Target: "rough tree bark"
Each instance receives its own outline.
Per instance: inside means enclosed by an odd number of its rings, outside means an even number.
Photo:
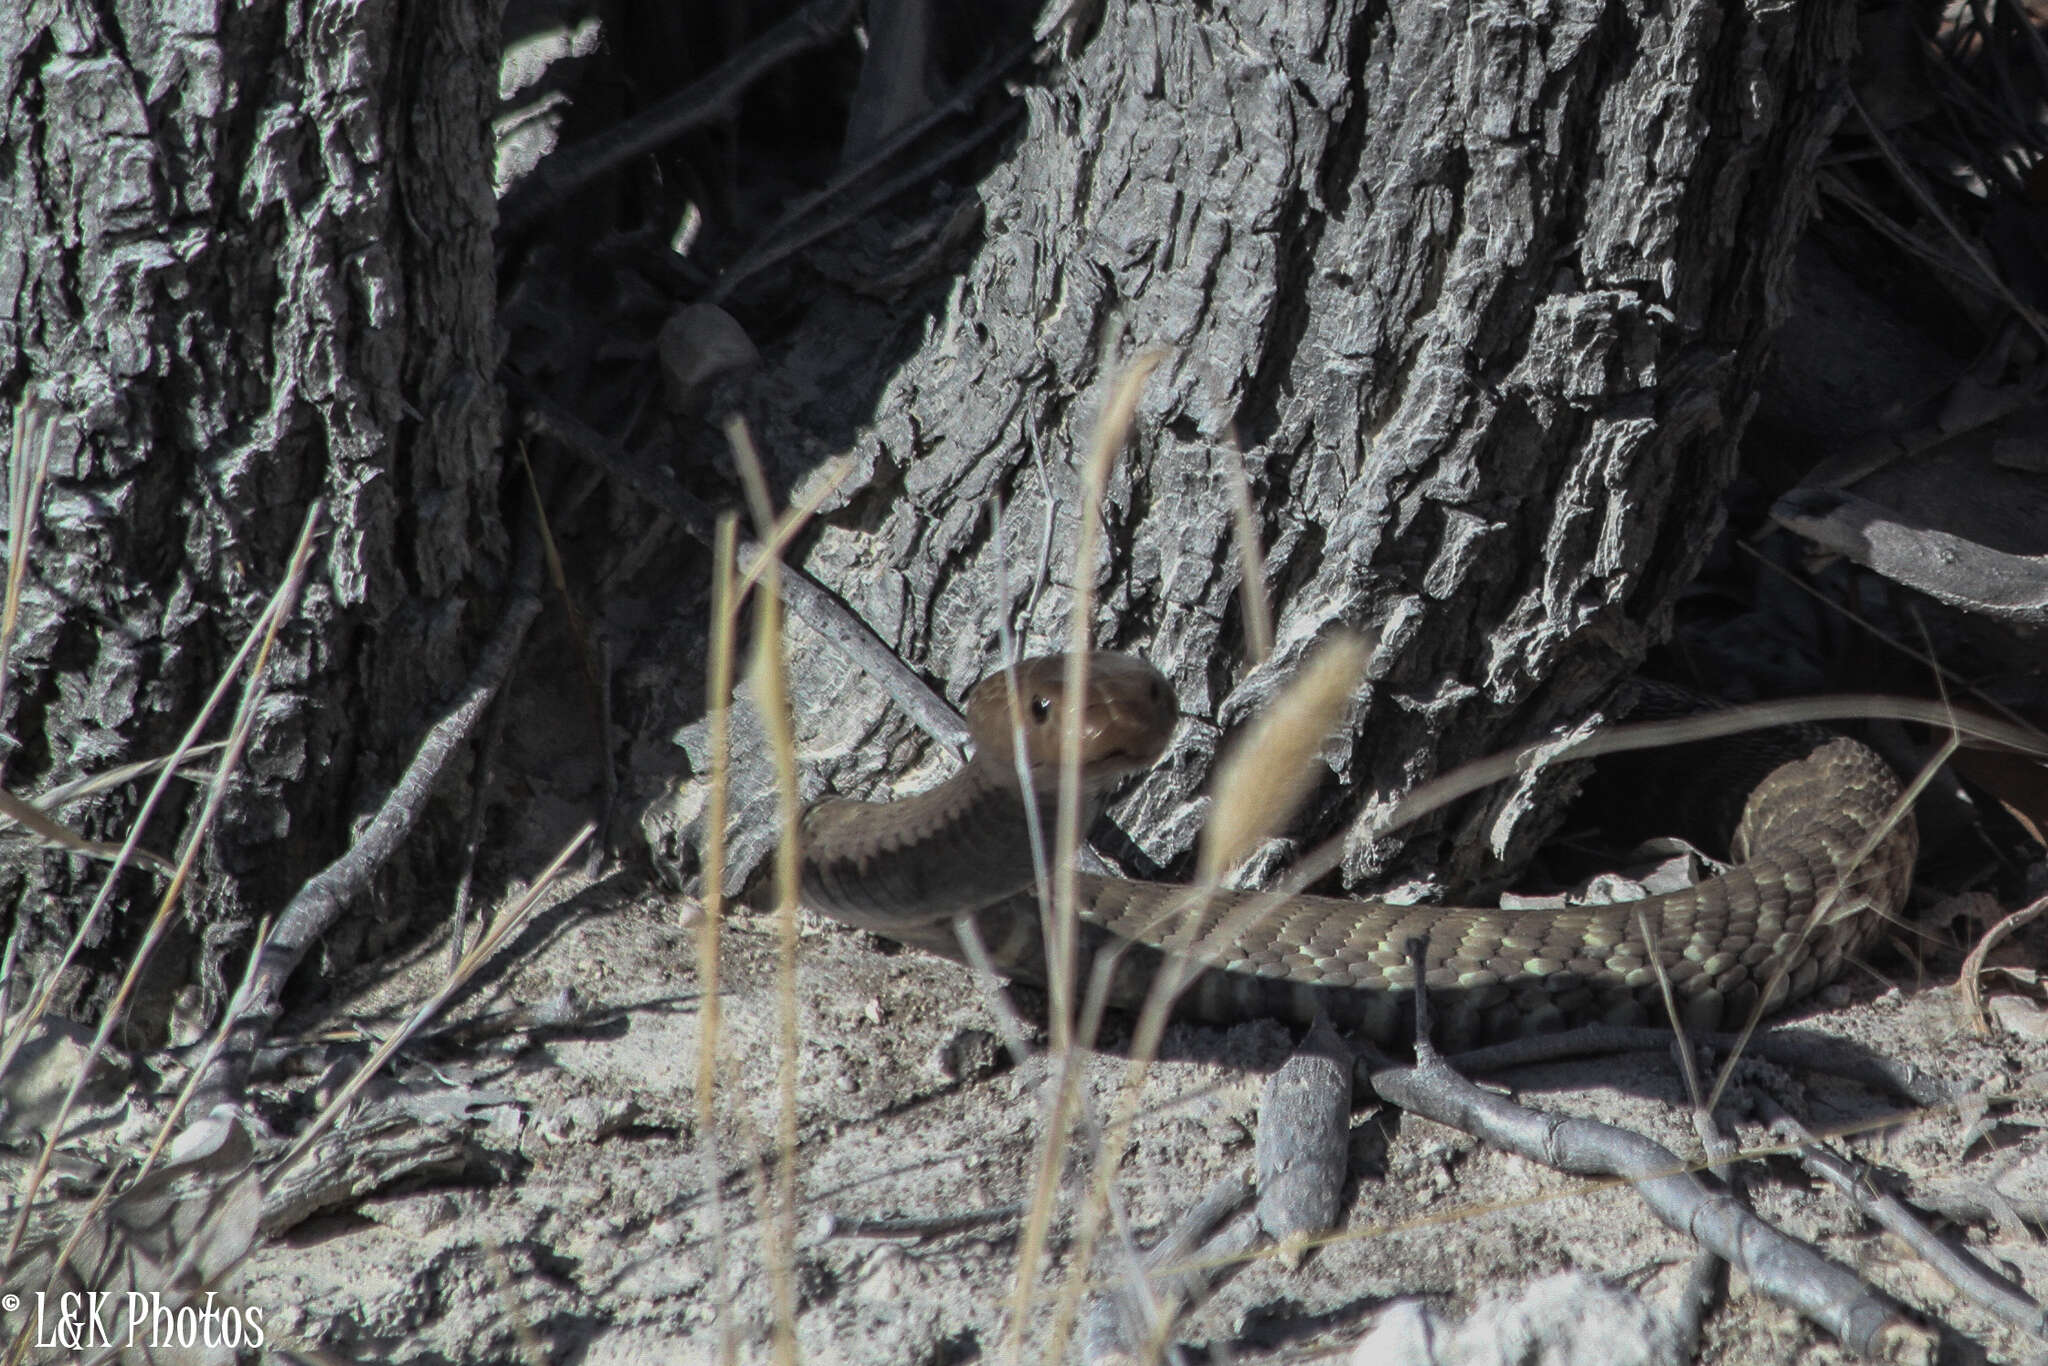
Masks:
[[[1162,864],[1191,848],[1204,805],[1199,792],[1218,741],[1262,704],[1323,632],[1342,623],[1380,633],[1374,684],[1356,707],[1302,828],[1317,836],[1369,817],[1418,781],[1502,745],[1587,717],[1666,629],[1671,602],[1707,550],[1758,376],[1851,36],[1846,4],[1572,3],[1546,8],[1414,1],[1195,5],[1113,4],[1073,59],[1025,94],[1029,118],[1011,153],[980,184],[985,237],[915,355],[895,373],[803,563],[955,697],[997,658],[997,614],[1014,611],[1031,648],[1064,642],[1082,451],[1110,374],[1141,348],[1168,347],[1109,492],[1110,551],[1093,566],[1098,644],[1141,649],[1172,677],[1194,722],[1118,814]],[[1345,879],[1471,889],[1518,865],[1557,808],[1558,780],[1547,776],[1376,844],[1353,837]],[[905,726],[849,665],[800,637],[797,693],[819,787],[871,792],[900,760]],[[1265,539],[1280,640],[1271,663],[1251,669],[1243,642],[1224,468],[1231,429],[1242,434]],[[741,866],[774,826],[764,799],[744,803],[734,824]],[[1048,586],[1030,596],[1045,518],[1053,524]],[[996,498],[1007,506],[1008,582],[989,515]],[[771,451],[797,440],[760,410]]]
[[[43,534],[30,546],[26,619],[4,708],[7,787],[23,793],[170,749],[277,580],[311,500],[326,501],[325,543],[298,617],[280,643],[274,693],[187,901],[187,928],[164,952],[143,1019],[160,1016],[164,993],[199,975],[218,1004],[223,958],[314,869],[335,856],[402,766],[421,727],[464,677],[491,619],[506,548],[498,518],[488,118],[497,39],[496,0],[404,5],[348,0],[201,6],[153,1],[115,8],[31,0],[0,14],[0,398],[43,393],[68,413],[70,435],[46,499]],[[53,854],[0,871],[22,968],[46,973],[89,902],[100,868]],[[137,935],[157,886],[136,878],[59,1004],[90,1011]],[[404,908],[468,795],[458,780],[386,887]],[[329,946],[349,959],[388,939],[391,923],[369,912],[349,918]],[[103,800],[79,823],[118,839],[141,797],[133,790]],[[197,808],[186,801],[148,837],[168,851]]]

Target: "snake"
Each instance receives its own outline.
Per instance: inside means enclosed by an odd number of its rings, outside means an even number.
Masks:
[[[1269,1016],[1308,1025],[1319,1015],[1388,1048],[1408,1038],[1418,975],[1431,1000],[1438,1047],[1462,1047],[1593,1023],[1647,1025],[1678,1018],[1689,1031],[1735,1029],[1825,987],[1903,907],[1918,846],[1911,814],[1893,815],[1902,787],[1887,761],[1861,742],[1819,727],[1791,725],[1746,736],[1736,765],[1700,763],[1679,777],[1692,787],[1737,785],[1724,799],[1740,809],[1727,870],[1688,887],[1624,903],[1523,911],[1209,889],[1115,876],[1074,873],[1073,983],[1094,983],[1108,1007],[1135,1012],[1169,974],[1177,1016],[1220,1025]],[[1158,670],[1137,655],[1092,652],[1079,694],[1068,695],[1066,656],[1042,655],[984,677],[964,700],[974,753],[951,777],[924,792],[889,802],[826,798],[802,814],[798,887],[801,903],[828,919],[1040,987],[1050,978],[1033,829],[1053,830],[1063,738],[1069,725],[1078,731],[1084,829],[1122,783],[1164,755],[1180,718],[1175,690]]]

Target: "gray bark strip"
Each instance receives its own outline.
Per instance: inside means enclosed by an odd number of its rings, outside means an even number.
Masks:
[[[1353,1069],[1351,1055],[1326,1018],[1319,1018],[1297,1049],[1267,1082],[1259,1109],[1255,1148],[1258,1168],[1257,1219],[1262,1233],[1283,1245],[1292,1237],[1302,1244],[1335,1228],[1349,1159],[1349,1130]],[[1288,1254],[1297,1263],[1302,1255],[1298,1249]]]
[[[1773,520],[1826,549],[1866,566],[1891,581],[1917,590],[1951,606],[2023,627],[2048,626],[2048,556],[2009,553],[1919,521],[1917,517],[1843,491],[1801,488],[1786,494],[1772,509]]]

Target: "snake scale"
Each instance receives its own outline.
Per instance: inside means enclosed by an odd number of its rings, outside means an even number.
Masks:
[[[1695,887],[1610,906],[1522,912],[1231,891],[1198,899],[1182,886],[1110,877],[1078,877],[1078,983],[1103,962],[1112,1007],[1137,1009],[1169,957],[1199,943],[1199,969],[1175,1004],[1181,1016],[1220,1023],[1271,1016],[1307,1022],[1317,1011],[1390,1047],[1406,1039],[1413,977],[1405,943],[1427,936],[1426,982],[1437,1010],[1437,1044],[1450,1047],[1593,1022],[1662,1023],[1668,1014],[1641,927],[1647,925],[1688,1029],[1740,1028],[1766,989],[1773,1010],[1824,986],[1904,903],[1918,840],[1909,815],[1883,836],[1859,864],[1854,855],[1880,829],[1901,788],[1888,763],[1861,743],[1814,727],[1767,731],[1733,842],[1738,864]],[[1082,733],[1082,780],[1091,813],[1121,780],[1162,755],[1178,715],[1173,689],[1151,665],[1128,655],[1093,654],[1081,698],[1065,697],[1063,656],[1029,659],[1015,670],[1022,731],[1012,725],[1007,676],[999,671],[975,686],[966,703],[976,754],[947,782],[914,797],[878,804],[830,798],[807,811],[802,825],[801,900],[838,921],[965,962],[957,919],[969,917],[995,968],[1012,979],[1044,984],[1046,965],[1025,801],[1040,802],[1041,829],[1052,830],[1061,731],[1071,712]],[[1032,780],[1029,799],[1019,783],[1015,743],[1021,737]]]

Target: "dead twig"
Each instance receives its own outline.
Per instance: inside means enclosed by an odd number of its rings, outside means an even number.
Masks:
[[[1764,1095],[1757,1099],[1774,1135],[1794,1146],[1802,1166],[1814,1176],[1829,1183],[1860,1212],[1896,1236],[1969,1299],[1999,1319],[2039,1340],[2048,1340],[2048,1316],[2041,1305],[1980,1262],[1966,1250],[1936,1235],[1902,1201],[1874,1187],[1860,1172],[1824,1146],[1800,1122]]]
[[[519,235],[579,188],[660,147],[689,130],[726,114],[753,83],[791,57],[834,40],[854,19],[858,7],[855,0],[813,0],[760,35],[704,77],[636,115],[572,147],[559,149],[509,195],[501,213],[501,236]]]
[[[829,590],[792,566],[784,566],[777,580],[779,594],[792,612],[860,667],[890,696],[913,722],[958,755],[964,753],[969,737],[963,719],[898,657],[895,651]],[[573,454],[610,472],[625,488],[667,514],[688,534],[709,548],[715,544],[717,516],[709,506],[678,487],[642,473],[639,463],[558,405],[537,394],[524,393],[529,423]],[[761,542],[741,539],[739,550],[743,574],[757,574],[766,549]]]
[[[1579,1175],[1617,1177],[1628,1181],[1658,1219],[1716,1253],[1747,1276],[1753,1286],[1826,1329],[1854,1351],[1883,1360],[1933,1360],[1936,1338],[1913,1323],[1887,1298],[1809,1246],[1777,1230],[1708,1185],[1669,1150],[1643,1136],[1598,1121],[1545,1114],[1478,1087],[1449,1067],[1430,1045],[1428,992],[1416,992],[1416,1063],[1401,1065],[1371,1049],[1364,1050],[1374,1090],[1388,1103],[1471,1134],[1491,1144],[1557,1170]],[[1424,975],[1420,941],[1411,941],[1410,954],[1418,979]]]
[[[2006,916],[1988,929],[1969,952],[1959,974],[1958,985],[1968,1017],[1976,1033],[1986,1035],[1994,1032],[1982,999],[1982,974],[1989,951],[2000,942],[2048,910],[2048,897],[2043,897]]]
[[[536,559],[520,567],[498,623],[461,695],[424,736],[413,758],[353,847],[308,880],[280,915],[276,932],[259,965],[255,986],[235,1020],[228,1043],[210,1067],[198,1093],[206,1105],[234,1102],[240,1095],[257,1050],[282,1011],[282,987],[308,951],[398,849],[423,811],[447,762],[469,736],[507,676],[540,606]]]

